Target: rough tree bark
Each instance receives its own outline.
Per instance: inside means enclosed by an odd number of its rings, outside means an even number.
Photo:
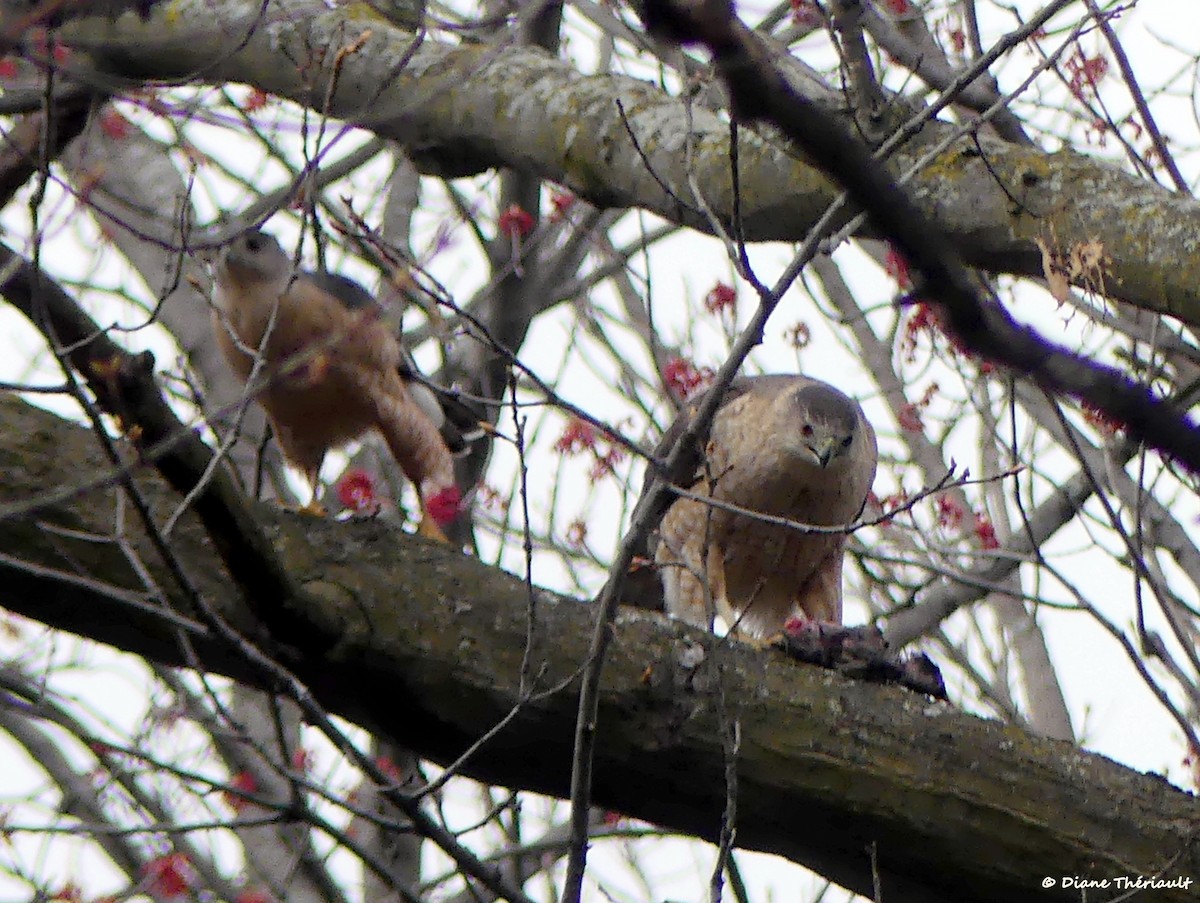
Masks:
[[[872,855],[877,859],[886,901],[1077,900],[1078,891],[1041,887],[1045,876],[1190,875],[1200,869],[1195,833],[1200,803],[1156,776],[1140,774],[1072,746],[968,715],[904,690],[861,684],[747,648],[720,646],[694,630],[631,611],[619,619],[605,674],[595,788],[597,803],[690,835],[712,838],[718,830],[725,797],[723,751],[717,726],[718,682],[741,728],[737,843],[741,847],[779,853],[870,896]],[[255,623],[198,524],[187,515],[175,530],[172,547],[212,606],[305,681],[323,705],[437,762],[452,762],[494,725],[507,721],[461,768],[463,775],[558,796],[568,787],[576,706],[573,680],[586,653],[592,612],[585,603],[534,590],[511,575],[372,521],[345,523],[312,520],[261,505],[255,513],[305,597],[253,601],[285,614],[291,624],[287,645]],[[124,552],[116,542],[81,541],[74,531],[108,536],[114,522],[106,465],[90,432],[12,397],[0,399],[0,544],[6,608],[165,664],[187,664],[179,639],[184,634],[206,668],[261,687],[265,680],[244,657],[215,639],[178,597],[173,615],[146,604]],[[180,501],[157,477],[138,467],[138,480],[162,522]],[[145,538],[134,531],[125,537],[163,586],[172,586]],[[1156,890],[1154,900],[1200,900],[1200,888]],[[528,624],[533,623],[532,653],[523,672]],[[522,674],[534,683],[536,692],[521,696]]]
[[[99,18],[71,23],[61,31],[66,43],[89,52],[97,73],[82,66],[83,81],[170,79],[245,82],[401,142],[434,167],[460,175],[505,165],[559,182],[600,207],[638,207],[704,232],[713,227],[691,196],[690,182],[704,186],[706,205],[727,224],[734,207],[727,125],[717,114],[670,96],[651,84],[621,75],[587,75],[538,48],[443,44],[402,32],[360,2],[332,9],[319,0],[293,0],[266,8],[245,0],[224,1],[218,18],[207,0],[178,0],[158,7],[146,22],[131,13],[114,23]],[[915,200],[955,242],[963,260],[986,269],[1036,277],[1044,271],[1037,238],[1060,250],[1097,240],[1107,253],[1104,291],[1114,297],[1200,325],[1200,259],[1192,251],[1200,235],[1200,203],[1082,155],[963,137],[925,161],[908,184]],[[779,141],[742,129],[739,150],[740,216],[746,240],[800,240],[840,191]],[[933,123],[890,158],[893,174],[906,173],[947,136],[952,126]],[[36,109],[40,94],[27,99]]]

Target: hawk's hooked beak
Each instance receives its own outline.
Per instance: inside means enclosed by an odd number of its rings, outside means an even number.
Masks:
[[[838,440],[834,437],[827,437],[819,441],[808,445],[809,448],[816,458],[821,468],[825,468],[836,453],[840,444]]]

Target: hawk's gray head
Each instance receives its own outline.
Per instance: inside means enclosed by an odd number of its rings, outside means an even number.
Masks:
[[[788,452],[797,458],[820,468],[826,468],[844,459],[867,453],[874,454],[874,448],[865,449],[868,440],[866,424],[859,406],[855,401],[826,383],[810,382],[798,386],[785,394],[781,400],[786,405],[789,427],[781,438]]]
[[[215,271],[217,286],[223,292],[241,296],[248,291],[253,297],[274,300],[285,292],[296,268],[275,237],[255,228],[238,236],[220,253]]]

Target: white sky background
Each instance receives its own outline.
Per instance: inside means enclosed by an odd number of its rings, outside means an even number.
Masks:
[[[1177,731],[1113,643],[1086,615],[1042,610],[1040,617],[1070,705],[1074,723],[1086,746],[1138,769],[1159,771],[1186,785],[1182,745]],[[1194,0],[1144,0],[1116,25],[1146,92],[1173,78],[1172,93],[1152,96],[1154,113],[1177,151],[1196,147],[1195,79],[1186,47],[1171,48],[1175,36],[1190,42],[1200,26],[1200,5]],[[719,365],[727,344],[719,321],[709,317],[690,322],[686,316],[715,282],[732,280],[725,254],[714,241],[691,235],[671,240],[669,254],[657,248],[651,274],[657,320],[669,340],[692,339],[698,364]],[[531,420],[531,510],[552,511],[560,540],[572,519],[588,514],[590,546],[604,559],[610,554],[623,526],[618,492],[613,482],[588,490],[586,459],[563,461],[550,450],[561,431],[561,419],[551,417],[540,428]],[[888,420],[853,356],[841,348],[840,333],[795,291],[776,312],[763,345],[750,357],[755,370],[770,371],[804,370],[858,394],[874,420]],[[568,376],[560,383],[563,396],[612,423],[626,422],[635,438],[655,439],[644,419],[614,389],[614,376],[600,354],[583,343],[564,357],[555,351],[570,346],[574,330],[566,311],[540,318],[521,357],[543,376],[554,377],[565,361]],[[1050,549],[1072,552],[1059,562],[1090,597],[1123,627],[1131,621],[1133,588],[1129,579],[1082,529],[1072,528],[1055,539]],[[91,253],[98,244],[95,228],[64,201],[45,213],[55,272],[143,292],[124,277],[112,258]],[[101,652],[85,652],[90,664],[67,675],[58,685],[74,688],[120,732],[140,723],[146,708],[122,663],[108,663]],[[707,851],[665,841],[659,867],[677,877],[655,888],[684,899],[700,896],[711,863]],[[1027,288],[1017,312],[1060,341],[1079,340],[1095,354],[1094,338],[1048,299]],[[430,269],[461,301],[487,277],[466,256],[452,253],[435,258]],[[641,892],[611,846],[599,845],[592,859],[619,899],[637,899]],[[894,297],[895,285],[865,258],[850,273],[860,297],[885,305]],[[1,752],[0,801],[24,798],[41,779],[36,771],[16,767],[12,756]],[[29,863],[44,855],[76,880],[102,873],[96,859],[38,851],[44,841],[22,840]],[[756,902],[764,899],[768,885],[783,899],[795,899],[794,869],[747,869]],[[0,360],[0,380],[57,382],[61,377],[45,365],[32,374],[29,362],[8,355]],[[542,555],[535,564],[534,580],[541,585],[576,590],[575,581],[554,557]],[[754,250],[754,261],[767,284],[792,255],[790,247],[762,246]],[[995,69],[1003,89],[1013,87],[1026,71],[1028,50],[1018,49]],[[1118,77],[1110,72],[1100,93],[1116,120],[1131,107]],[[176,352],[164,338],[144,329],[129,336],[131,348],[152,347],[165,367]],[[91,310],[134,324],[138,315],[94,291],[83,295]],[[418,236],[426,236],[447,216],[448,203],[430,191]],[[8,335],[25,335],[24,346],[37,348],[37,339],[17,314],[0,307],[0,327]],[[502,488],[516,457],[501,442],[489,481]],[[799,320],[813,329],[813,344],[797,354],[783,334]],[[1010,17],[981,2],[984,34],[1014,27]],[[977,471],[970,435],[955,435],[948,453]],[[27,234],[27,220],[10,209],[2,220],[9,236]],[[1187,498],[1171,509],[1187,526],[1196,523],[1196,500]],[[503,566],[520,573],[524,565],[518,549],[501,554]],[[1190,183],[1198,176],[1194,153],[1177,157]],[[739,313],[744,322],[754,306],[751,292],[741,286]],[[1099,35],[1088,35],[1082,42],[1087,52],[1109,54]],[[641,469],[626,462],[618,476],[639,486]],[[599,569],[580,575],[585,590],[596,590],[601,578]],[[598,307],[615,310],[612,300],[598,291],[591,300]],[[1059,117],[1043,113],[1041,119],[1050,131],[1062,125]],[[1115,148],[1079,144],[1081,151],[1116,154]],[[1030,12],[1043,4],[1017,0],[1015,8]],[[852,623],[866,614],[851,604],[846,617]],[[47,656],[78,655],[61,644]],[[16,891],[0,881],[0,900]],[[286,243],[294,232],[274,226]],[[858,252],[844,248],[839,259],[852,259]],[[270,177],[259,173],[255,180],[265,188]],[[877,495],[894,488],[877,482]],[[1056,467],[1071,472],[1065,457]],[[579,38],[570,49],[583,53]],[[754,5],[742,5],[752,19]]]

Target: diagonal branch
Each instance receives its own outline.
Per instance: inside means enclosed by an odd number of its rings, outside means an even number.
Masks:
[[[144,460],[151,461],[176,492],[190,497],[207,534],[237,584],[237,596],[248,601],[255,617],[269,626],[271,644],[294,643],[288,655],[318,654],[328,647],[310,648],[311,641],[336,643],[335,639],[310,628],[299,615],[312,609],[316,600],[297,582],[252,514],[253,508],[227,471],[217,467],[198,492],[193,491],[208,472],[212,454],[197,434],[178,421],[153,379],[151,355],[130,355],[112,342],[60,286],[0,245],[0,292],[54,341],[61,343],[70,365],[85,377],[103,409],[120,423]],[[498,867],[480,862],[449,832],[426,816],[415,801],[389,793],[421,833],[430,838],[465,871],[497,894],[515,903],[528,903],[528,898],[501,874]],[[314,705],[307,691],[288,678],[285,668],[266,658],[211,609],[200,612],[224,642],[235,647],[258,672],[254,680],[271,685],[287,681],[307,719],[325,729],[329,718]],[[33,499],[9,508],[8,517],[33,514],[49,503]],[[35,585],[41,580],[30,572],[24,576]],[[359,767],[373,768],[372,762],[356,761]],[[87,587],[71,586],[86,593]]]
[[[716,838],[725,801],[717,681],[740,725],[738,846],[783,855],[869,896],[873,848],[888,903],[1007,903],[1013,899],[1078,903],[1078,891],[1041,887],[1044,876],[1193,875],[1200,869],[1200,848],[1194,843],[1200,803],[1156,776],[1140,774],[1072,746],[963,714],[900,689],[859,684],[735,644],[722,659],[720,677],[713,660],[695,663],[701,632],[627,609],[616,619],[600,692],[600,717],[607,726],[595,747],[595,803],[695,836]],[[255,506],[255,515],[306,594],[296,616],[312,634],[294,668],[324,706],[439,763],[452,761],[478,738],[480,725],[495,723],[519,705],[518,715],[463,767],[464,774],[504,786],[566,796],[569,787],[577,688],[530,698],[521,681],[527,634],[525,581],[374,522],[328,523]],[[0,455],[13,479],[0,483],[0,505],[93,476],[106,465],[87,431],[10,398],[0,402]],[[182,664],[173,625],[145,618],[130,630],[119,602],[100,596],[59,606],[51,582],[5,585],[7,606],[44,622],[173,664]],[[587,654],[593,612],[586,604],[542,593],[531,667],[547,687],[575,673]],[[112,516],[102,493],[43,508],[35,516],[0,520],[0,545],[35,564],[60,565],[62,550],[38,541],[37,520],[99,533]],[[181,525],[176,547],[230,620],[245,620],[245,606],[192,517]],[[120,586],[134,585],[119,551],[93,545],[84,553],[93,578]],[[175,498],[159,479],[138,479],[158,508],[170,508]],[[1171,903],[1197,900],[1195,886],[1156,888],[1154,900]],[[262,679],[229,655],[203,662],[235,676]],[[214,648],[196,642],[204,658]]]
[[[690,6],[670,0],[651,0],[646,7],[647,16],[665,36],[706,44],[731,93],[736,116],[747,121],[763,120],[777,127],[842,186],[920,274],[918,293],[941,305],[950,327],[970,349],[1052,390],[1079,397],[1128,426],[1130,434],[1167,455],[1174,456],[1194,472],[1200,472],[1200,433],[1180,409],[1158,397],[1114,368],[1097,363],[1042,338],[1032,329],[1018,325],[995,300],[981,298],[971,275],[943,230],[915,204],[861,144],[851,139],[840,122],[794,91],[772,62],[754,33],[745,27],[720,0]]]

